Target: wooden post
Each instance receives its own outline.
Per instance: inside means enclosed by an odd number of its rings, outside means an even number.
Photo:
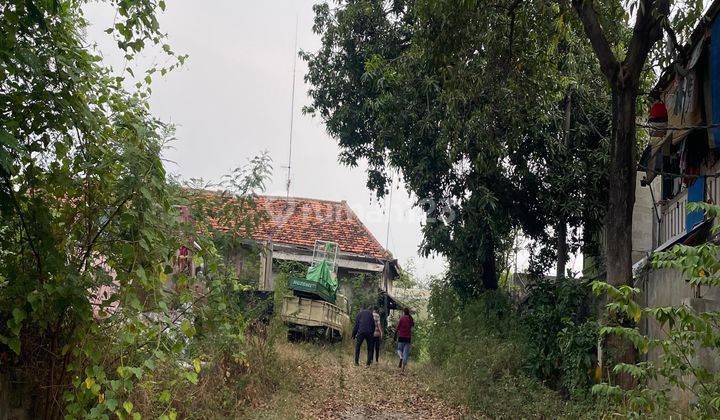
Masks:
[[[262,291],[273,291],[272,278],[273,245],[271,241],[268,241],[263,244],[262,252],[260,258],[260,275],[258,289]]]
[[[383,277],[385,294],[384,297],[384,314],[386,321],[387,326],[387,319],[389,316],[389,301],[388,303],[389,298],[388,281],[390,276],[389,271],[390,267],[389,260],[385,260],[383,272]]]

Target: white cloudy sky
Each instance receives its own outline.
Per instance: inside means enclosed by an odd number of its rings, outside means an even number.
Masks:
[[[215,180],[263,151],[268,151],[274,162],[274,172],[267,194],[285,195],[286,166],[288,158],[292,76],[296,21],[298,25],[297,48],[312,51],[320,46],[320,38],[312,32],[313,13],[312,6],[318,0],[283,0],[261,1],[235,0],[170,0],[160,19],[162,29],[169,34],[169,42],[178,53],[190,54],[186,66],[154,81],[151,104],[154,114],[177,125],[177,142],[165,154],[169,171],[185,179],[196,178]],[[416,254],[421,238],[420,228],[421,216],[402,187],[394,192],[390,213],[387,199],[379,203],[367,189],[364,167],[350,168],[338,164],[338,146],[326,133],[321,121],[301,114],[301,106],[310,104],[303,78],[307,68],[305,63],[298,59],[296,76],[291,195],[332,200],[345,200],[384,246],[388,221],[391,220],[388,247],[405,267],[413,258],[416,273],[422,277],[443,272],[446,265],[441,257],[421,258]],[[103,31],[112,25],[114,12],[104,5],[92,4],[86,8],[86,15],[92,25],[87,34],[89,41],[96,43],[106,62],[118,71],[125,63],[112,38]],[[139,76],[149,64],[164,59],[162,55],[149,50],[134,67]],[[518,270],[527,266],[527,255],[523,251],[518,257]],[[581,258],[570,258],[576,271],[581,265]]]

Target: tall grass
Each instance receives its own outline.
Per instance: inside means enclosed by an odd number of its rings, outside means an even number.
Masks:
[[[488,292],[478,299],[462,302],[450,287],[443,284],[435,284],[429,306],[434,319],[428,333],[427,348],[433,367],[431,380],[441,392],[457,402],[465,404],[473,411],[495,418],[581,418],[595,418],[603,414],[602,406],[587,399],[570,400],[550,388],[527,370],[528,355],[535,347],[528,342],[527,329],[508,297],[501,292]]]

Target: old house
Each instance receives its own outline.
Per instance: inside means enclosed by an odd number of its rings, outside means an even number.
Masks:
[[[676,244],[696,244],[716,239],[710,237],[710,227],[714,220],[707,220],[702,212],[687,212],[687,204],[693,202],[720,203],[720,67],[720,1],[715,1],[693,32],[689,44],[680,48],[680,59],[678,63],[666,69],[651,94],[655,101],[651,108],[647,126],[651,139],[640,161],[634,218],[633,241],[633,256],[637,287],[642,290],[641,300],[646,306],[687,305],[699,311],[720,310],[720,288],[690,286],[681,273],[675,270],[652,270],[648,263],[653,253],[668,249]],[[658,325],[649,321],[640,327],[652,338],[661,338],[662,332]],[[716,355],[700,354],[700,362],[711,368],[720,368]],[[647,355],[649,360],[657,360],[660,355],[658,350]]]
[[[312,251],[316,240],[330,241],[339,244],[338,271],[339,289],[349,300],[353,301],[353,289],[349,282],[363,274],[369,281],[367,293],[376,293],[380,296],[387,295],[389,308],[394,308],[396,304],[392,296],[394,279],[399,275],[399,266],[397,260],[376,239],[345,201],[336,201],[291,197],[259,196],[256,201],[258,207],[266,212],[267,218],[249,234],[252,241],[260,245],[261,259],[258,289],[269,291],[274,289],[274,279],[278,272],[280,262],[287,261],[309,264],[312,260]]]

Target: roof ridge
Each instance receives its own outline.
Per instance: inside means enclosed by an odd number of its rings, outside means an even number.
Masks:
[[[336,200],[323,199],[306,197],[292,196],[288,197],[284,196],[263,194],[258,194],[257,197],[278,200],[287,200],[285,201],[294,200],[300,200],[320,202],[330,203],[337,204],[347,204],[345,200],[336,201]]]
[[[342,205],[343,203],[345,207],[352,215],[352,216],[358,220],[363,228],[375,242],[380,248],[388,257],[392,257],[392,253],[383,246],[378,240],[372,232],[362,221],[357,215],[350,207],[347,202],[343,200]]]

